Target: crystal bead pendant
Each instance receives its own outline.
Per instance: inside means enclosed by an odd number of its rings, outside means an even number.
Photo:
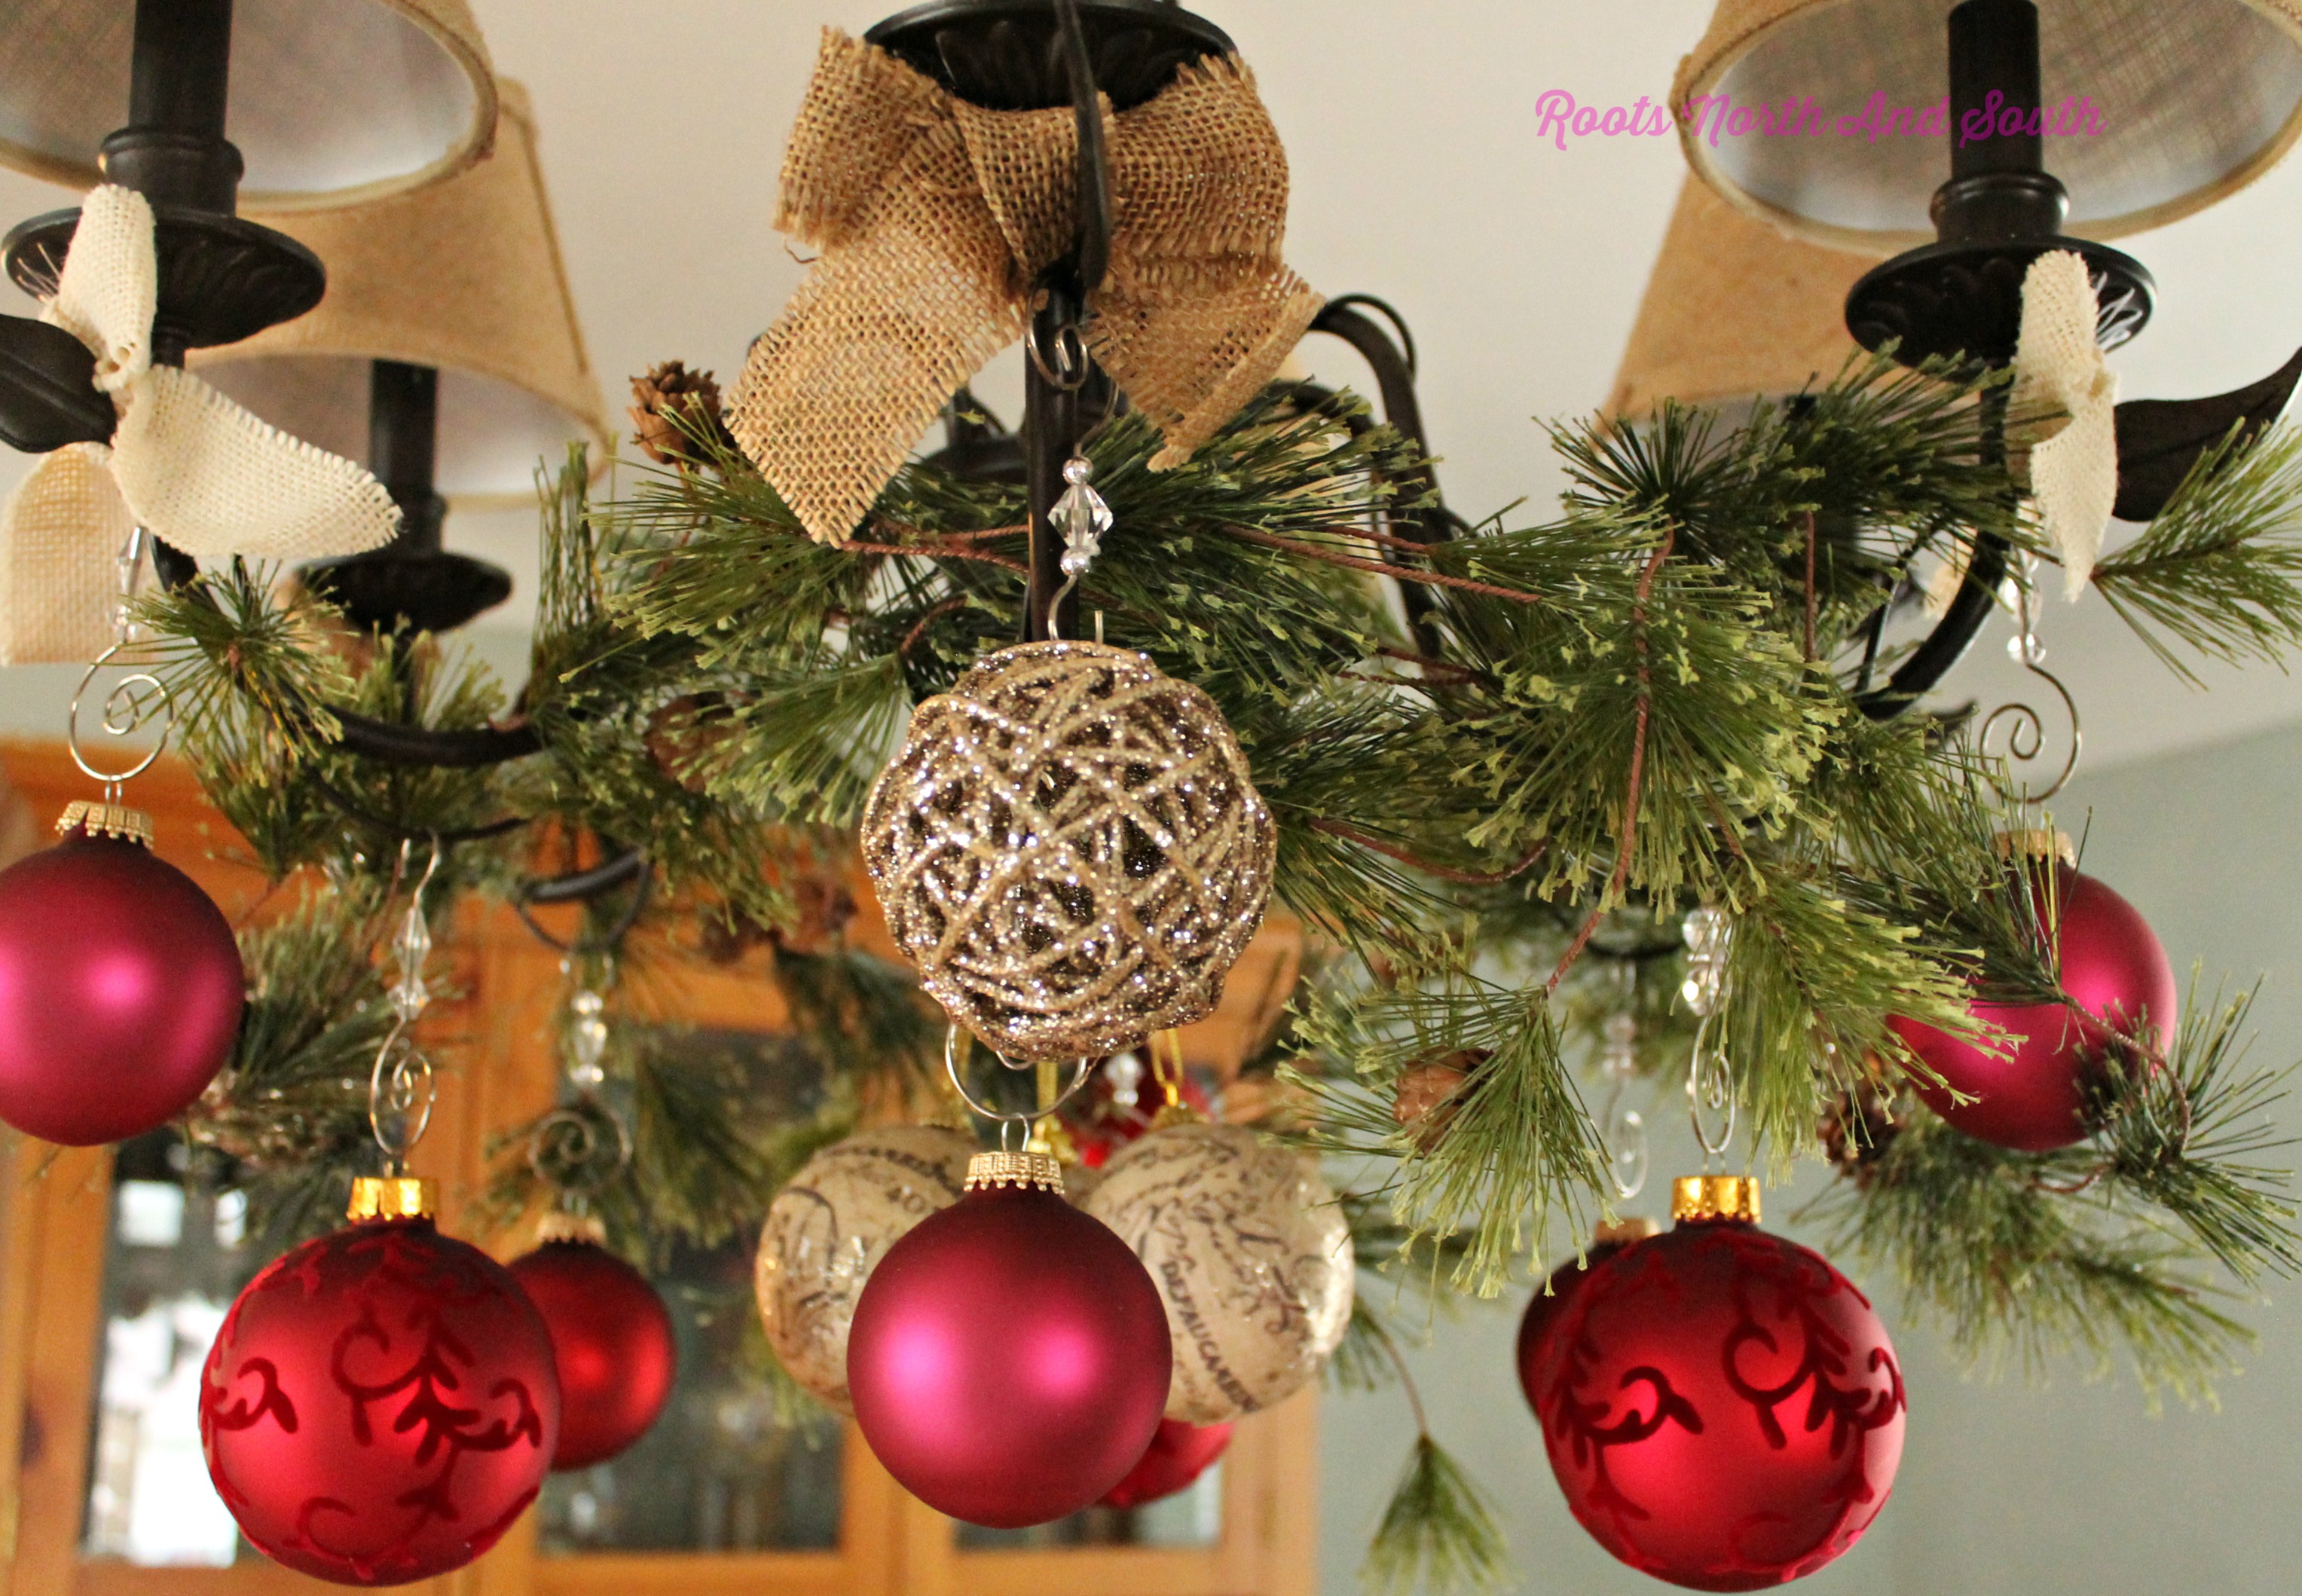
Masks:
[[[1063,537],[1066,548],[1059,564],[1066,575],[1076,577],[1084,574],[1099,553],[1101,539],[1113,526],[1113,516],[1106,501],[1089,485],[1095,468],[1090,461],[1076,455],[1063,466],[1063,476],[1069,486],[1050,510],[1050,521]]]

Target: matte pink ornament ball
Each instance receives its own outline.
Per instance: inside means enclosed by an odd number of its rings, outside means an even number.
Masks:
[[[1150,1277],[1130,1249],[1107,1227],[1046,1190],[1000,1187],[973,1191],[905,1234],[877,1265],[856,1306],[848,1352],[848,1379],[858,1424],[883,1466],[915,1497],[952,1517],[989,1527],[1016,1528],[1053,1521],[1096,1502],[1137,1466],[1158,1430],[1172,1373],[1166,1312]]]
[[[1972,1004],[1971,1012],[2020,1040],[2010,1054],[1975,1045],[1913,1021],[1896,1019],[1893,1028],[1949,1086],[1976,1100],[1960,1105],[1944,1088],[1921,1087],[1919,1093],[1928,1107],[1962,1131],[1995,1145],[2022,1151],[2044,1151],[2072,1145],[2088,1136],[2087,1089],[2107,1061],[2105,1022],[2129,1034],[2144,1021],[2156,1032],[2159,1049],[2170,1046],[2178,1022],[2174,973],[2163,946],[2139,912],[2108,886],[2057,863],[2058,947],[2062,987],[2091,1020],[2059,1005]]]
[[[0,1119],[29,1136],[63,1145],[91,1146],[129,1138],[163,1125],[194,1101],[226,1063],[236,1039],[244,1002],[245,972],[231,926],[197,884],[139,843],[77,833],[0,872]]]

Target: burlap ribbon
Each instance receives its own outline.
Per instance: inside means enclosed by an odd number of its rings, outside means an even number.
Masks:
[[[2012,405],[2016,413],[2044,408],[2062,413],[2030,430],[2026,441],[2030,494],[2040,528],[2062,560],[2066,596],[2074,601],[2083,591],[2099,558],[2117,494],[2118,467],[2114,415],[2120,385],[2096,343],[2098,304],[2085,262],[2074,253],[2059,251],[2037,257],[2026,272]]]
[[[55,293],[41,318],[75,334],[97,357],[95,385],[113,397],[120,419],[111,444],[76,444],[47,455],[0,509],[0,663],[78,661],[92,657],[110,643],[115,559],[130,529],[139,524],[172,546],[196,556],[302,559],[360,552],[386,543],[398,530],[399,515],[384,486],[361,466],[281,433],[185,371],[150,363],[157,277],[152,209],[141,195],[110,184],[89,192]]]
[[[754,345],[733,399],[728,420],[739,442],[814,537],[831,542],[848,537],[952,393],[1026,330],[1034,280],[1077,242],[1076,120],[1071,108],[1017,113],[978,109],[878,48],[829,29],[786,159],[776,225],[821,255],[785,314]],[[1323,303],[1281,260],[1289,181],[1284,151],[1245,67],[1232,59],[1187,66],[1161,96],[1124,113],[1104,105],[1114,212],[1111,272],[1088,301],[1087,347],[1165,437],[1154,470],[1181,464],[1271,378]]]

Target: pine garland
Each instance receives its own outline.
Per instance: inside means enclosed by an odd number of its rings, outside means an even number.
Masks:
[[[1929,559],[1960,568],[1987,540],[2041,556],[1971,383],[1871,359],[1734,429],[1674,406],[1641,428],[1592,421],[1551,430],[1573,483],[1555,520],[1482,526],[1429,548],[1383,533],[1424,463],[1353,401],[1273,390],[1177,471],[1151,473],[1152,428],[1122,416],[1086,443],[1118,524],[1080,595],[1107,636],[1214,696],[1279,823],[1278,898],[1339,955],[1298,1002],[1286,1072],[1315,1106],[1306,1143],[1368,1161],[1351,1214],[1360,1242],[1444,1287],[1487,1297],[1610,1210],[1609,1156],[1577,1082],[1633,961],[1642,1071],[1683,1071],[1692,1027],[1671,1004],[1678,919],[1707,903],[1735,920],[1722,1029],[1754,1161],[1783,1172],[1839,1101],[1922,1074],[1889,1017],[1973,1035],[1968,1001],[2060,1002],[2048,915],[2004,885],[1992,837],[2009,819],[1958,727],[1920,714],[1874,720],[1861,695],[1899,656],[1878,628]],[[237,566],[147,603],[204,785],[276,879],[315,867],[342,890],[282,924],[268,970],[298,984],[214,1114],[263,1114],[242,1086],[323,1080],[379,1010],[367,959],[402,839],[482,832],[451,849],[448,888],[509,895],[537,854],[512,827],[643,853],[663,884],[651,915],[703,914],[724,937],[788,931],[802,912],[779,861],[836,854],[916,703],[1013,636],[1026,575],[1022,494],[913,463],[844,543],[817,544],[725,438],[704,427],[620,502],[590,503],[580,455],[546,485],[545,576],[531,678],[518,701],[428,641],[341,652],[330,611]],[[1979,1355],[2131,1357],[2147,1382],[2197,1393],[2242,1334],[2222,1281],[2296,1266],[2291,1217],[2252,1125],[2270,1088],[2233,1075],[2242,1002],[2192,1022],[2164,1064],[2129,1071],[2088,1147],[2037,1160],[1983,1147],[1920,1113],[1866,1154],[1826,1202],[1847,1247],[1893,1273]],[[737,1079],[629,1041],[614,1053],[606,1099],[631,1125],[634,1155],[601,1177],[524,1155],[547,1125],[508,1136],[492,1201],[508,1216],[578,1180],[627,1251],[719,1238],[753,1222],[786,1171],[846,1121],[867,1072],[910,1080],[934,1066],[938,1025],[905,976],[836,947],[777,958],[800,1032],[830,1072],[823,1111],[793,1121],[747,1110]],[[2302,442],[2285,433],[2211,450],[2150,531],[2096,574],[2106,598],[2166,659],[2274,658],[2302,637]],[[1425,1426],[1368,1565],[1376,1580],[1479,1583],[1500,1566],[1491,1516]],[[541,752],[488,770],[382,771],[343,751],[331,705],[415,726],[525,725]],[[1421,1064],[1454,1054],[1474,1061],[1441,1113],[1401,1124],[1399,1087]],[[1397,1348],[1370,1309],[1339,1369],[1363,1379]],[[334,1101],[298,1140],[315,1166],[342,1158]],[[1423,622],[1410,634],[1383,596],[1382,578],[1420,593]],[[290,972],[294,946],[333,949]]]

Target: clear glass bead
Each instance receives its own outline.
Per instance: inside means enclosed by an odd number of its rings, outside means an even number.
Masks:
[[[395,1014],[405,1022],[412,1023],[422,1015],[431,1001],[431,995],[421,974],[412,974],[405,977],[388,990],[388,1000]]]
[[[604,1079],[602,1062],[609,1037],[602,995],[596,991],[580,990],[570,999],[575,1020],[570,1031],[570,1080],[581,1089],[595,1089]]]
[[[1050,521],[1064,539],[1067,551],[1062,561],[1067,575],[1080,575],[1099,551],[1100,539],[1110,530],[1114,517],[1107,503],[1088,483],[1094,471],[1091,462],[1075,456],[1063,466],[1063,475],[1070,486],[1051,508]]]

